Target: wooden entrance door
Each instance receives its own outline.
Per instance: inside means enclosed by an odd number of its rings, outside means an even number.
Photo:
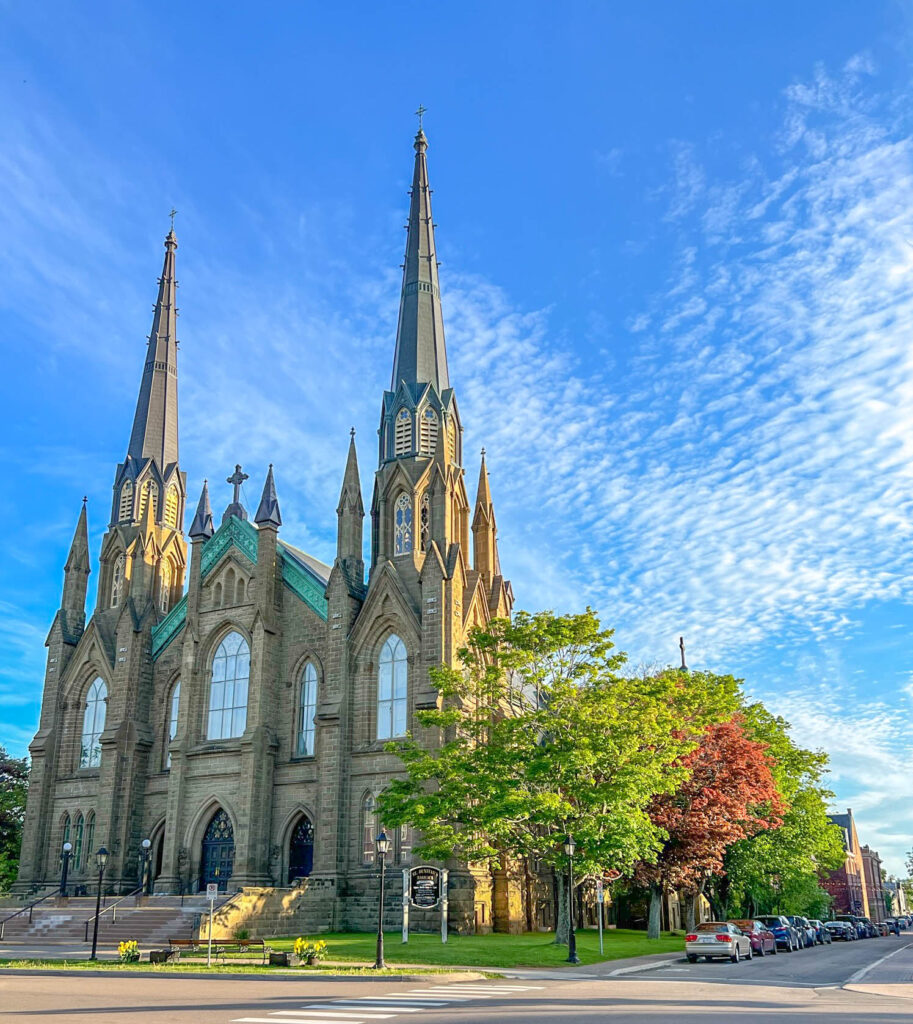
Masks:
[[[231,821],[226,812],[220,809],[212,818],[205,832],[202,845],[200,889],[204,890],[207,884],[216,883],[220,891],[226,891],[228,882],[232,875],[234,854],[233,830]]]
[[[312,824],[306,814],[299,821],[293,832],[290,840],[289,857],[288,883],[290,884],[297,878],[310,876],[313,866],[313,857],[314,835]]]

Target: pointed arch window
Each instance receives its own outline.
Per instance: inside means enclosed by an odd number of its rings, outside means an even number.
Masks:
[[[74,867],[77,869],[81,866],[81,862],[83,849],[84,827],[84,820],[83,816],[80,812],[76,819],[75,826],[75,830],[73,856]]]
[[[300,681],[297,719],[298,723],[296,747],[296,757],[314,756],[315,748],[315,721],[317,701],[317,674],[315,666],[309,662],[305,667]]]
[[[397,499],[394,509],[394,555],[398,556],[411,553],[413,549],[413,512],[411,495],[404,493]]]
[[[408,455],[412,447],[412,418],[408,409],[404,407],[399,409],[396,416],[394,442],[394,455],[398,457]]]
[[[63,823],[63,832],[62,845],[70,841],[71,829],[71,822],[69,813],[65,813]]]
[[[422,496],[420,504],[420,548],[423,552],[428,550],[430,538],[431,514],[430,495],[427,490]]]
[[[178,515],[179,499],[177,487],[173,484],[167,488],[164,511],[164,521],[165,525],[173,529],[177,529],[178,519]]]
[[[153,519],[157,518],[158,508],[159,489],[155,481],[151,480],[147,480],[142,488],[140,501],[139,518],[141,521],[145,515],[147,504],[151,499],[152,507],[152,513]]]
[[[122,603],[126,590],[126,553],[122,553],[116,558],[112,572],[111,603],[111,608],[116,608]]]
[[[133,515],[133,481],[127,480],[124,484],[121,491],[120,498],[118,518],[118,522],[125,522],[132,521]]]
[[[179,679],[173,686],[168,707],[168,717],[165,766],[166,770],[170,769],[171,765],[171,753],[167,749],[168,745],[177,737],[181,684]]]
[[[250,651],[246,640],[238,632],[230,632],[219,646],[213,659],[207,730],[207,738],[211,740],[240,737],[246,728],[250,663]]]
[[[94,850],[95,830],[95,811],[89,813],[86,822],[86,831],[85,846],[87,865]]]
[[[373,865],[375,858],[375,834],[376,826],[375,799],[373,794],[367,794],[364,798],[362,805],[362,861],[364,865]]]
[[[420,428],[420,449],[422,454],[433,455],[435,450],[438,432],[438,419],[436,411],[432,408],[426,407],[421,415]]]
[[[388,739],[405,735],[406,728],[407,680],[407,655],[405,646],[399,637],[391,634],[384,643],[379,659],[378,678],[377,739]]]
[[[169,559],[164,559],[161,564],[160,579],[160,583],[159,606],[162,613],[167,613],[169,609],[171,601],[171,592],[173,584],[173,569]]]
[[[456,428],[454,420],[451,417],[447,430],[448,452],[449,461],[456,464]]]
[[[79,768],[99,767],[101,756],[100,738],[105,726],[107,693],[107,687],[101,677],[96,677],[88,691],[83,720]]]

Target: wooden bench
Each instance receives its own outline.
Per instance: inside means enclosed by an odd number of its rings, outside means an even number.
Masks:
[[[228,952],[244,953],[251,949],[258,949],[261,954],[261,962],[265,964],[270,950],[262,939],[244,939],[230,940],[214,938],[212,942],[213,956],[220,958],[224,964]],[[191,953],[205,953],[209,945],[208,939],[169,939],[169,958],[179,958],[183,950]]]

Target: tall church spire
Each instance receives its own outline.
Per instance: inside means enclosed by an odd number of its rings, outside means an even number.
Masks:
[[[84,499],[65,566],[63,595],[61,608],[71,617],[70,628],[81,627],[85,616],[85,603],[90,565],[87,524],[86,503]]]
[[[408,384],[431,383],[439,394],[450,386],[447,363],[431,202],[426,153],[428,146],[427,139],[421,127],[414,139],[415,160],[397,335],[395,357],[391,390],[395,391],[402,380]]]
[[[178,462],[178,428],[176,302],[175,255],[177,240],[172,227],[165,239],[166,251],[153,320],[127,456],[140,464],[150,458],[157,462],[160,472],[164,474],[167,467]]]

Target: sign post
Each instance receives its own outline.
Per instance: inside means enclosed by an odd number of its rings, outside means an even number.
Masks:
[[[448,917],[449,895],[448,884],[449,872],[446,868],[441,871],[441,927],[442,943],[446,944],[448,937]]]
[[[212,942],[214,902],[218,893],[218,885],[215,883],[207,883],[206,892],[206,896],[209,901],[209,921],[208,938],[207,961],[207,967],[211,966]]]
[[[410,895],[410,877],[411,873],[409,868],[403,868],[402,874],[403,878],[402,909],[403,918],[402,929],[402,943],[407,944],[409,936],[409,917]]]
[[[603,932],[604,892],[604,884],[602,879],[596,879],[597,905],[598,924],[599,936],[599,944],[600,956],[604,956]]]

